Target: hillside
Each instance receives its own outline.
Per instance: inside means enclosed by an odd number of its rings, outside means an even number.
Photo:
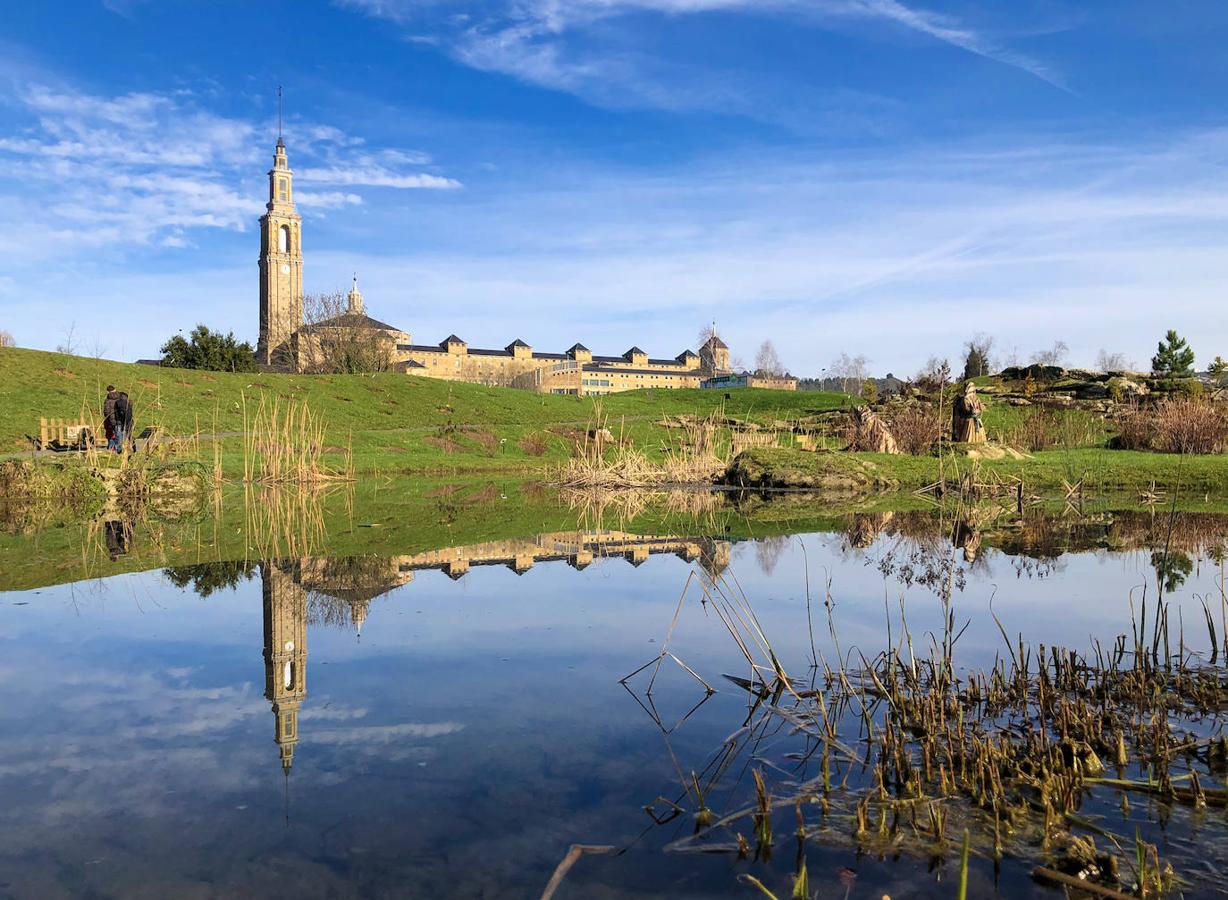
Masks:
[[[406,472],[418,468],[484,468],[533,467],[567,453],[567,435],[592,420],[598,403],[612,430],[623,428],[638,442],[660,443],[664,430],[651,425],[663,415],[706,414],[715,411],[764,423],[806,415],[840,406],[845,399],[839,394],[750,390],[725,392],[697,390],[645,390],[594,398],[548,395],[393,374],[319,376],[315,375],[235,374],[161,368],[21,349],[1,349],[0,354],[0,455],[30,449],[24,435],[37,433],[39,416],[77,419],[87,409],[97,416],[108,383],[128,391],[134,402],[137,427],[161,425],[172,435],[222,435],[228,457],[238,451],[235,435],[243,430],[245,402],[250,412],[262,397],[306,401],[311,410],[325,417],[333,441],[342,446],[352,439],[358,466]]]

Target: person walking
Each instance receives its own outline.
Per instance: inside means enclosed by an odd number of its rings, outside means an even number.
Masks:
[[[132,414],[131,403],[126,392],[120,391],[117,396],[114,407],[116,442],[116,453],[122,453],[126,448],[126,442],[131,434]]]
[[[107,385],[107,392],[103,405],[103,421],[104,431],[107,441],[106,447],[108,451],[119,452],[120,443],[117,439],[117,426],[116,407],[119,395],[114,385]]]
[[[122,432],[128,444],[130,452],[135,452],[134,415],[133,405],[127,393],[121,390],[117,404],[117,413],[120,417]],[[125,443],[121,440],[121,447]]]

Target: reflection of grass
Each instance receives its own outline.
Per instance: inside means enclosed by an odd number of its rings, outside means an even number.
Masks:
[[[1208,654],[1192,653],[1188,635],[1170,632],[1167,605],[1153,601],[1131,614],[1132,636],[1085,653],[1054,647],[1030,647],[998,625],[1005,643],[1001,657],[988,672],[961,667],[954,648],[966,625],[957,621],[950,592],[944,593],[942,632],[915,643],[903,610],[887,622],[885,648],[870,657],[861,649],[841,650],[829,584],[825,605],[834,656],[813,655],[809,674],[787,673],[737,582],[727,573],[703,586],[706,615],[716,612],[749,665],[750,679],[729,678],[745,690],[750,711],[740,727],[713,755],[701,793],[696,776],[680,777],[679,795],[710,797],[727,774],[753,767],[755,792],[730,784],[729,808],[713,814],[698,799],[693,813],[708,812],[693,835],[675,839],[669,850],[747,855],[746,831],[755,836],[755,860],[771,858],[773,818],[789,810],[796,819],[798,873],[792,885],[803,881],[806,843],[850,846],[862,855],[907,855],[941,869],[954,847],[951,836],[964,832],[959,880],[966,885],[969,856],[1022,867],[1042,883],[1074,887],[1097,897],[1165,897],[1177,881],[1171,866],[1141,831],[1178,851],[1169,834],[1180,820],[1202,831],[1207,807],[1228,807],[1228,792],[1212,781],[1228,766],[1228,742],[1221,732],[1228,705],[1222,631],[1207,607]],[[1192,859],[1175,859],[1194,890],[1209,890],[1216,881]],[[1138,804],[1148,815],[1130,814],[1129,796],[1157,799],[1163,810]],[[742,877],[771,897],[771,889],[746,872]],[[679,618],[676,610],[666,632],[665,647]]]

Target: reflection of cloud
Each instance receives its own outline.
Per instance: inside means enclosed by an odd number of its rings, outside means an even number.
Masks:
[[[406,723],[394,725],[313,731],[310,735],[311,743],[341,745],[380,746],[398,741],[404,738],[432,738],[459,732],[465,727],[463,723],[453,722],[441,722],[439,723]]]

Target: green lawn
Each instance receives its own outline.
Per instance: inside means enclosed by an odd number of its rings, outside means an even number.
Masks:
[[[839,407],[846,399],[840,394],[751,390],[720,391],[688,390],[642,390],[598,398],[540,395],[513,389],[461,384],[394,374],[333,376],[217,373],[143,366],[29,350],[5,349],[0,350],[0,454],[29,449],[24,435],[37,433],[39,416],[77,419],[85,409],[97,418],[107,383],[128,391],[134,402],[137,428],[160,424],[170,435],[221,434],[226,470],[236,472],[241,460],[241,441],[232,436],[243,430],[245,403],[250,414],[261,398],[304,401],[327,422],[330,446],[341,448],[352,443],[357,468],[385,472],[539,470],[566,457],[570,446],[569,435],[593,419],[598,402],[612,432],[622,431],[650,450],[669,441],[669,431],[651,425],[663,415],[723,413],[766,424]]]

